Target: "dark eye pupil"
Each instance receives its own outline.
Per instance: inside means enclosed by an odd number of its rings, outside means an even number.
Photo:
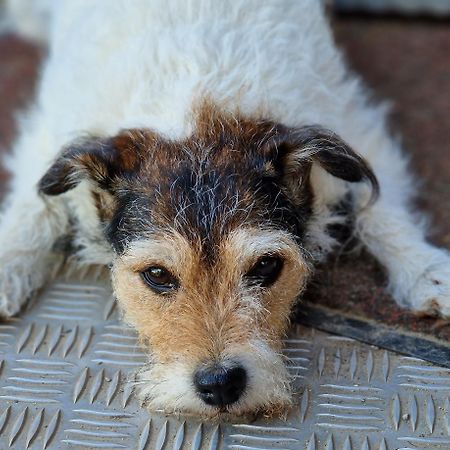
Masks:
[[[155,266],[149,268],[145,271],[141,273],[142,278],[150,288],[159,293],[164,293],[175,290],[178,286],[178,282],[174,276],[164,268]]]
[[[277,259],[273,258],[264,258],[259,262],[259,266],[261,270],[265,270],[270,269],[277,265],[278,261]]]
[[[266,287],[274,283],[278,277],[281,271],[283,264],[282,259],[276,256],[265,256],[260,259],[247,274],[246,277],[254,284],[258,284],[262,286]]]
[[[162,280],[166,279],[168,274],[163,269],[159,268],[153,268],[149,269],[149,275],[154,278],[157,279]]]

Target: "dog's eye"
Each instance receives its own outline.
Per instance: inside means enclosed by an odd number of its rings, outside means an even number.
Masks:
[[[275,282],[279,275],[282,269],[283,265],[283,261],[280,257],[273,255],[268,255],[260,258],[256,263],[246,275],[246,278],[248,278],[252,284],[258,284],[264,287],[269,286]]]
[[[149,287],[153,290],[158,293],[167,293],[175,290],[179,287],[178,281],[171,273],[164,268],[159,266],[155,266],[149,268],[141,273],[141,277]]]

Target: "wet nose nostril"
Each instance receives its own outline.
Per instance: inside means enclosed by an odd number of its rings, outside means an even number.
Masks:
[[[203,367],[196,371],[194,378],[194,382],[198,395],[206,404],[219,407],[228,405],[237,401],[245,390],[247,379],[246,370],[239,366],[227,368],[219,365],[214,365],[207,367]]]

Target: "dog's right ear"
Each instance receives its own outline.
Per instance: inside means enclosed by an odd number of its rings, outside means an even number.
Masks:
[[[38,186],[39,192],[51,196],[59,195],[72,189],[85,179],[92,182],[103,190],[112,191],[116,181],[120,178],[137,170],[142,160],[143,152],[147,150],[149,141],[152,137],[150,132],[144,132],[140,130],[127,130],[112,138],[100,138],[92,137],[80,139],[66,147],[39,182]]]
[[[360,182],[367,182],[371,188],[371,196],[370,203],[376,200],[379,194],[379,184],[375,175],[368,162],[357,153],[335,133],[320,126],[314,125],[295,128],[278,127],[278,132],[267,141],[265,148],[268,152],[277,155],[278,162],[282,167],[284,183],[290,192],[293,199],[302,197],[305,185],[309,182],[310,173],[313,164],[317,164],[332,176],[351,183]]]

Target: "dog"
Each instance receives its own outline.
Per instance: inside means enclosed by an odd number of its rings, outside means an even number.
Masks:
[[[329,229],[352,219],[354,235],[386,268],[390,292],[399,304],[414,311],[450,316],[450,253],[426,243],[424,219],[410,208],[415,181],[402,150],[388,132],[385,106],[372,104],[359,78],[349,72],[334,42],[321,2],[314,0],[226,0],[218,2],[203,0],[96,0],[62,0],[58,2],[9,0],[9,23],[23,34],[46,43],[48,50],[35,101],[25,117],[7,165],[13,176],[0,221],[0,311],[3,317],[13,316],[48,279],[61,242],[68,242],[79,263],[110,266],[114,291],[126,322],[135,328],[148,351],[148,362],[137,375],[140,396],[148,408],[207,417],[240,416],[257,412],[278,413],[292,404],[290,381],[281,352],[291,311],[315,266],[340,245]]]

